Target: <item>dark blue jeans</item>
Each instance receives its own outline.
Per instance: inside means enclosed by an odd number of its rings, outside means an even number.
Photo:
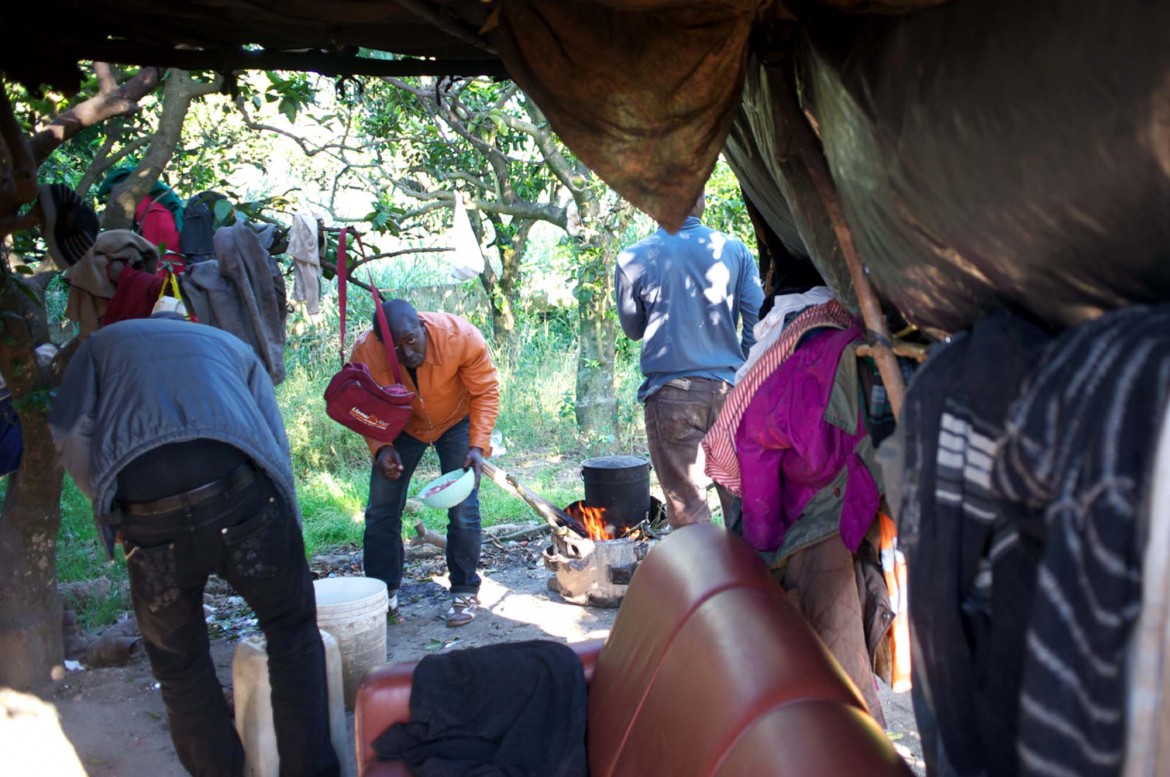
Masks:
[[[365,514],[364,549],[364,567],[366,576],[384,580],[392,593],[399,588],[403,573],[403,558],[402,517],[412,476],[429,444],[402,432],[395,440],[393,446],[402,460],[403,474],[396,480],[389,480],[379,473],[376,466],[372,467],[368,505]],[[477,594],[481,583],[477,570],[481,547],[481,521],[477,487],[463,502],[448,510],[448,522],[446,556],[452,594]],[[443,473],[461,468],[469,448],[469,419],[465,418],[440,436],[434,443]]]
[[[255,612],[266,639],[274,723],[281,775],[339,775],[340,765],[330,742],[324,648],[316,621],[315,593],[305,556],[301,530],[270,480],[258,473],[254,482],[238,491],[197,507],[151,516],[125,516],[122,525],[133,604],[149,658],[167,708],[172,740],[181,763],[192,775],[243,775],[244,754],[212,663],[203,606],[204,586],[213,573],[232,585]]]

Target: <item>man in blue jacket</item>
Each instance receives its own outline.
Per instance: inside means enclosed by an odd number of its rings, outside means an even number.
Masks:
[[[642,340],[641,368],[645,378],[637,394],[643,404],[650,456],[664,494],[670,526],[711,521],[705,490],[704,458],[699,443],[717,418],[737,373],[755,339],[753,331],[764,298],[755,258],[741,241],[704,226],[700,221],[706,200],[701,193],[689,217],[675,235],[662,228],[619,254],[615,275],[616,308],[624,333],[633,340]],[[717,486],[725,522],[732,503],[731,494]]]
[[[91,500],[99,531],[110,557],[117,536],[125,552],[135,613],[168,713],[171,736],[181,763],[193,775],[243,775],[244,756],[211,659],[203,606],[204,586],[213,572],[235,588],[255,612],[266,639],[274,723],[282,774],[338,775],[340,764],[330,742],[324,648],[317,626],[314,589],[305,557],[287,440],[269,376],[248,345],[226,332],[166,315],[115,323],[92,334],[71,359],[50,415],[50,427],[67,469]]]

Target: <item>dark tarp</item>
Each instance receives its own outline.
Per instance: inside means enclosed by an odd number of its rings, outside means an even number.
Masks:
[[[1015,302],[1054,324],[1072,325],[1118,305],[1170,300],[1170,2],[1068,0],[1058,3],[1021,3],[1011,0],[954,3],[897,17],[865,19],[854,36],[842,37],[842,25],[811,25],[807,61],[810,108],[817,118],[825,151],[859,250],[878,292],[913,321],[949,329],[966,326],[994,305]]]
[[[487,26],[489,36],[515,81],[536,101],[559,136],[579,158],[625,198],[672,230],[681,225],[714,167],[739,101],[749,34],[761,0],[723,0],[719,2],[680,2],[676,0],[611,0],[607,2],[502,2],[499,13]]]
[[[788,88],[784,72],[778,67],[763,67],[753,59],[749,66],[742,99],[726,144],[726,157],[743,190],[790,255],[809,258],[836,298],[856,314],[858,310],[853,284],[827,219],[815,217],[808,209],[794,209],[790,203],[800,203],[795,190],[796,178],[802,174],[801,164],[787,138],[776,130],[774,90]]]
[[[332,4],[295,0],[278,5],[243,2],[161,4],[144,0],[43,0],[0,22],[0,68],[35,81],[85,57],[214,68],[237,61],[244,43],[321,68],[323,58],[365,47],[435,59],[436,72],[488,72],[501,63],[531,95],[570,149],[622,195],[668,227],[680,224],[724,145],[751,198],[792,255],[808,254],[843,299],[851,299],[832,243],[822,246],[823,229],[778,167],[786,152],[767,102],[796,64],[806,108],[814,115],[857,247],[881,296],[917,323],[957,329],[1000,303],[1018,303],[1056,324],[1073,324],[1109,307],[1170,297],[1170,44],[1170,2],[1061,0],[1025,4],[1010,0],[550,0],[349,0]],[[726,136],[737,114],[748,56],[752,53],[775,64],[753,66],[736,135]],[[803,33],[798,57],[776,60],[798,24]]]

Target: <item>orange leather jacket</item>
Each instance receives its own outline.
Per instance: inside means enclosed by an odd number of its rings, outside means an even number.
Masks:
[[[475,326],[463,318],[448,313],[420,312],[419,317],[427,335],[427,349],[423,364],[416,370],[418,381],[417,387],[407,369],[402,367],[403,383],[416,393],[412,415],[403,431],[424,442],[431,443],[465,417],[470,416],[470,446],[480,448],[490,456],[490,437],[499,412],[498,376],[483,336]],[[382,342],[375,337],[372,329],[366,329],[356,342],[349,360],[365,364],[380,385],[389,385],[395,382]],[[372,455],[387,443],[366,438]]]

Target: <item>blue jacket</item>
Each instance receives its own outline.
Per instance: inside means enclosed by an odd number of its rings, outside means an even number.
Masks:
[[[696,217],[689,217],[675,235],[662,228],[619,254],[615,275],[616,308],[623,330],[632,340],[642,340],[641,369],[646,378],[637,395],[642,402],[671,379],[689,377],[705,377],[734,384],[736,370],[744,361],[755,339],[753,331],[764,297],[754,257],[742,242],[703,225]],[[738,329],[742,320],[742,337]]]
[[[245,453],[276,485],[299,520],[288,443],[271,379],[249,346],[232,335],[211,326],[176,320],[152,318],[120,321],[90,335],[70,361],[49,417],[50,429],[65,466],[81,490],[92,499],[95,520],[108,553],[112,557],[114,500],[118,473],[138,456],[165,444],[207,439],[230,444]]]

